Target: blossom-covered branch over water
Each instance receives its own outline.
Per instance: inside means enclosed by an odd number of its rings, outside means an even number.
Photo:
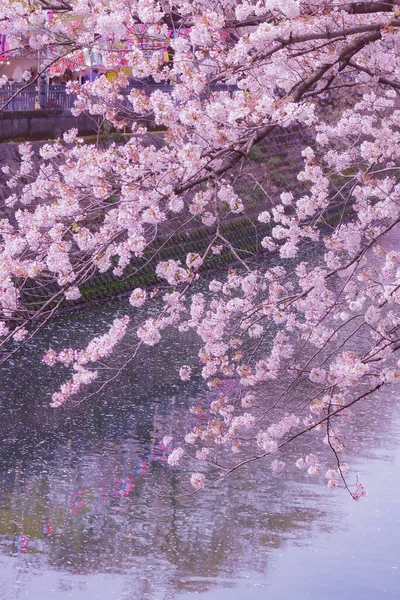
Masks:
[[[82,85],[71,81],[67,88],[76,98],[72,114],[88,113],[128,135],[116,144],[88,144],[72,129],[60,140],[42,146],[37,157],[29,143],[21,144],[19,165],[3,165],[8,188],[0,229],[1,238],[0,287],[2,356],[4,361],[62,306],[79,298],[82,286],[97,273],[109,272],[122,279],[131,262],[149,255],[165,237],[200,226],[207,241],[205,252],[182,252],[181,260],[160,258],[155,270],[160,282],[158,293],[137,287],[129,295],[132,308],[151,311],[141,323],[126,316],[115,320],[108,331],[80,349],[49,349],[44,359],[50,366],[58,362],[70,367],[72,375],[53,396],[53,407],[65,404],[106,383],[112,354],[120,357],[117,370],[140,358],[141,346],[157,346],[168,327],[183,337],[194,331],[200,342],[200,350],[187,358],[177,374],[184,381],[200,374],[210,388],[223,389],[209,405],[191,408],[202,419],[187,433],[184,445],[172,449],[169,462],[174,465],[189,457],[198,463],[190,480],[195,488],[252,462],[270,457],[273,473],[284,473],[286,447],[301,435],[311,436],[313,451],[296,461],[312,475],[325,474],[330,489],[344,483],[356,499],[366,493],[360,480],[350,488],[341,458],[351,408],[383,386],[396,384],[400,377],[397,353],[399,344],[400,258],[396,242],[400,217],[399,157],[400,153],[399,106],[400,6],[398,2],[263,1],[237,2],[125,0],[36,2],[2,2],[0,32],[6,35],[12,53],[40,51],[43,71],[59,57],[88,48],[102,54],[104,75]],[[246,177],[256,148],[262,153],[277,132],[295,129],[307,132],[295,189],[257,187],[264,195],[258,218],[263,227],[261,258],[237,249],[223,234],[223,225],[241,216],[254,216],[254,201],[237,182]],[[216,273],[206,292],[197,290],[205,261],[226,249],[237,260],[237,268]],[[138,41],[138,30],[143,40],[163,41],[168,47],[168,63],[162,53],[148,53]],[[330,449],[334,463],[323,469],[318,455],[320,442]],[[134,83],[150,76],[159,87],[148,94]],[[150,140],[143,123],[152,119],[160,132]],[[33,290],[45,290],[43,303],[32,302]],[[305,249],[310,242],[320,257],[310,259]],[[265,162],[265,172],[280,166]],[[224,392],[226,380],[235,384]]]

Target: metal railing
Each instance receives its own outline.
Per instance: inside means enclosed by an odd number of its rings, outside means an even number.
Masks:
[[[7,103],[12,98],[13,98],[3,110],[12,111],[26,111],[35,110],[37,101],[37,89],[35,85],[31,85],[27,87],[23,84],[14,83],[9,85],[6,85],[0,88],[0,107]]]
[[[50,110],[69,110],[73,105],[76,97],[72,94],[67,94],[65,84],[52,84],[46,86],[45,106],[43,108]]]
[[[33,84],[26,87],[26,84],[22,84],[16,83],[8,84],[0,88],[0,111],[21,111],[44,110],[71,110],[75,100],[75,95],[67,93],[65,84],[48,84],[42,79],[38,85]],[[129,87],[121,91],[124,97],[123,104],[127,109],[130,106],[127,97],[133,89],[142,91],[149,95],[154,91],[159,90],[165,93],[171,93],[173,85],[162,83],[162,84],[149,81],[134,80],[129,83]],[[239,88],[235,86],[229,86],[225,84],[217,84],[209,86],[211,92],[227,91],[231,93]],[[12,97],[13,99],[5,107],[5,105]]]
[[[69,110],[73,105],[75,100],[75,96],[67,93],[65,84],[53,84],[49,85],[41,80],[38,86],[37,84],[28,85],[21,83],[6,84],[0,88],[0,113],[4,111],[11,112],[17,111],[50,110]]]

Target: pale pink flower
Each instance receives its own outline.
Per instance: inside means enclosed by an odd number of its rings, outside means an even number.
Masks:
[[[50,404],[51,407],[55,408],[59,407],[65,403],[68,397],[64,394],[60,392],[57,392],[52,395],[52,401]]]
[[[136,308],[141,307],[145,302],[147,294],[145,290],[141,288],[137,288],[135,289],[134,289],[130,296],[129,301],[132,306]]]
[[[69,144],[73,143],[76,139],[78,134],[78,129],[74,128],[71,129],[63,134],[63,138],[65,142]]]
[[[194,432],[189,432],[185,437],[185,442],[191,445],[192,445],[197,441],[198,437]]]
[[[209,285],[209,288],[211,292],[219,292],[222,288],[222,283],[216,280],[212,280]]]
[[[284,205],[288,205],[292,204],[294,197],[293,199],[293,194],[290,192],[282,192],[280,196],[281,200]]]
[[[58,356],[56,352],[51,348],[49,349],[48,349],[43,357],[42,362],[43,362],[49,366],[53,366],[57,361]]]
[[[209,227],[213,225],[215,223],[216,219],[215,215],[210,212],[207,212],[202,215],[202,223],[207,226]],[[212,249],[213,253],[215,252]]]
[[[191,477],[190,481],[192,486],[196,489],[200,489],[204,487],[205,485],[205,476],[201,473],[195,473],[191,475]]]
[[[339,484],[337,479],[334,479],[332,478],[328,480],[327,485],[328,489],[333,489],[337,488]]]
[[[180,368],[179,373],[180,378],[182,381],[186,381],[190,380],[191,376],[191,367],[185,365]]]
[[[310,373],[310,379],[313,383],[317,383],[321,384],[325,382],[326,378],[326,372],[324,369],[320,368],[313,368]]]
[[[172,212],[178,213],[182,211],[184,207],[184,203],[182,199],[179,197],[174,195],[170,197],[170,199],[168,205],[169,210]]]
[[[258,217],[258,220],[263,223],[267,223],[269,222],[271,218],[271,214],[267,211],[263,211],[265,212],[260,213]]]
[[[138,329],[137,335],[142,342],[147,345],[152,346],[157,344],[161,340],[161,335],[157,326],[153,319],[148,319],[143,326]]]
[[[196,451],[196,458],[197,460],[206,461],[210,456],[210,449],[208,448],[201,448],[201,449]]]
[[[16,341],[23,341],[26,337],[28,334],[28,330],[25,328],[19,328],[13,335],[13,339]]]
[[[271,468],[274,474],[279,474],[284,470],[285,466],[285,462],[274,459],[271,463]]]
[[[277,452],[278,448],[277,442],[273,439],[271,437],[268,433],[264,431],[260,431],[257,435],[257,443],[260,448],[267,453],[273,453]]]
[[[1,321],[0,322],[0,337],[2,337],[8,335],[9,331],[9,329],[5,323]]]
[[[330,479],[335,479],[338,477],[338,473],[336,469],[329,469],[326,471],[325,478]]]
[[[307,470],[308,474],[312,475],[316,475],[320,473],[321,469],[320,465],[318,464],[317,464],[310,466]]]
[[[355,500],[359,500],[361,498],[366,496],[367,494],[363,483],[359,481],[357,481],[356,486],[356,491],[351,493],[353,494],[352,495]]]
[[[81,293],[78,287],[74,286],[69,288],[65,291],[65,298],[68,300],[75,300],[80,298],[81,297]]]
[[[251,408],[255,403],[255,395],[252,393],[248,393],[244,395],[241,401],[241,403],[242,407],[247,408]]]
[[[169,455],[167,461],[171,466],[178,466],[184,454],[184,452],[183,448],[179,447],[172,450],[172,451]]]
[[[200,255],[196,253],[189,253],[186,258],[186,263],[187,267],[196,270],[202,265],[202,259]]]

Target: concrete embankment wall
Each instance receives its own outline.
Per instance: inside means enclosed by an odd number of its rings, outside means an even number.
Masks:
[[[82,114],[77,117],[73,116],[69,110],[34,110],[30,111],[8,111],[0,112],[0,144],[6,142],[14,140],[19,141],[31,141],[55,139],[62,137],[63,133],[73,128],[78,129],[79,135],[84,136],[94,135],[98,133],[99,122],[99,118],[92,115]],[[154,120],[151,118],[145,118],[140,122],[150,130],[154,129]]]
[[[36,140],[55,139],[62,136],[62,134],[72,128],[77,128],[81,135],[90,135],[97,132],[97,124],[95,118],[84,114],[77,117],[73,116],[70,111],[38,110],[31,111],[5,112],[0,113],[0,143],[12,140],[28,140],[32,141]]]

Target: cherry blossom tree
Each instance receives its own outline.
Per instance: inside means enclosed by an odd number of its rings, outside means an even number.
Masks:
[[[156,269],[162,308],[134,326],[127,315],[113,322],[108,331],[82,348],[50,348],[43,359],[50,366],[61,363],[71,368],[71,376],[52,397],[52,407],[67,404],[107,384],[103,368],[113,351],[119,353],[118,371],[140,356],[141,347],[157,345],[168,327],[184,337],[189,330],[198,336],[201,350],[179,369],[183,383],[199,373],[210,388],[219,390],[209,407],[192,406],[193,414],[202,417],[181,442],[168,439],[171,466],[186,458],[198,463],[190,480],[196,490],[233,470],[263,458],[276,474],[284,472],[286,446],[305,434],[311,438],[313,451],[297,458],[296,466],[315,476],[322,471],[318,445],[326,443],[334,458],[325,475],[329,488],[345,485],[355,499],[366,493],[360,480],[350,485],[341,455],[350,409],[385,386],[399,381],[400,255],[395,243],[400,217],[399,157],[400,153],[399,98],[400,5],[399,1],[261,0],[175,0],[33,0],[28,3],[1,0],[0,32],[6,35],[12,52],[40,51],[43,72],[60,57],[89,48],[101,54],[105,70],[115,73],[112,79],[103,75],[82,85],[70,81],[68,91],[76,97],[73,114],[87,113],[125,133],[122,143],[88,144],[72,129],[62,139],[42,146],[37,157],[28,143],[21,144],[18,167],[2,166],[8,178],[7,216],[0,221],[1,245],[0,294],[3,361],[34,335],[63,304],[79,299],[82,285],[100,271],[122,279],[128,266],[176,232],[200,226],[208,241],[205,251],[158,262]],[[254,148],[265,148],[276,132],[295,128],[307,133],[296,189],[265,197],[258,220],[269,232],[263,236],[261,260],[238,251],[223,233],[223,223],[249,213],[248,197],[240,193],[237,176],[245,177]],[[208,257],[227,248],[237,261],[233,268],[215,273],[207,294],[196,287]],[[128,299],[132,307],[141,308],[153,303],[154,290],[135,288]],[[171,60],[165,63],[161,52],[146,53],[142,40],[167,40]],[[156,144],[148,141],[145,122],[152,119],[161,133]],[[160,86],[148,94],[134,83],[150,76]],[[30,300],[33,289],[53,290],[38,307]],[[318,260],[308,258],[304,250],[310,242],[318,249]]]

